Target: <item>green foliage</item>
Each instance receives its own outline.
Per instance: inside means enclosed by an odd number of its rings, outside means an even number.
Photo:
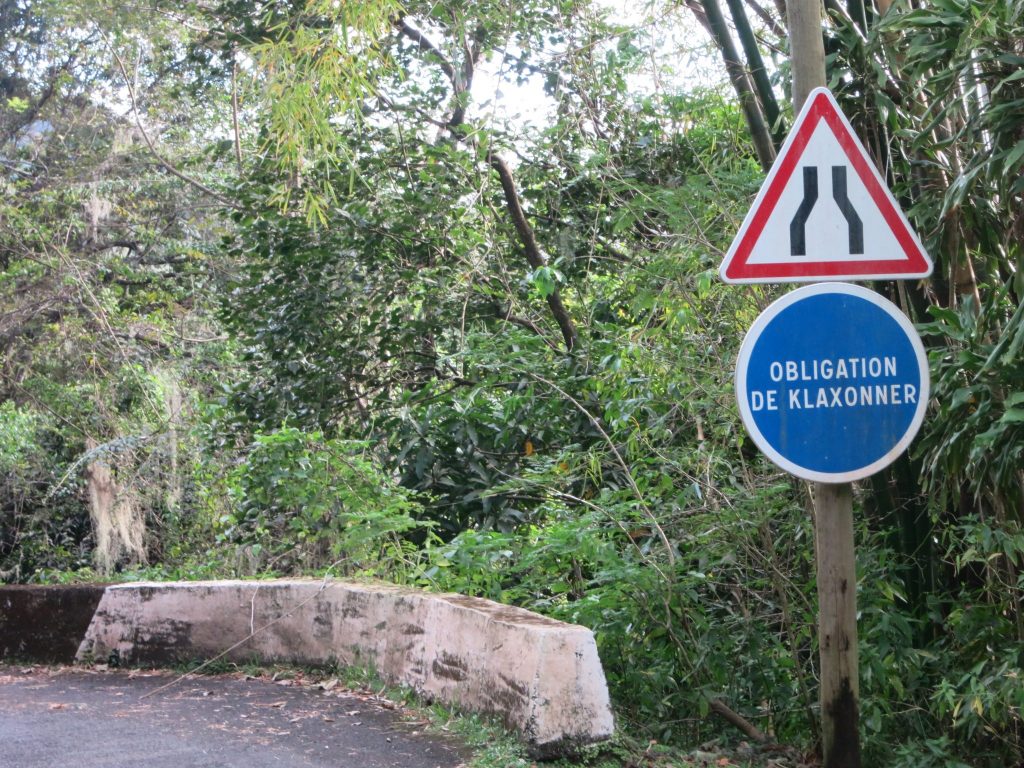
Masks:
[[[167,22],[163,15],[83,3],[72,5],[35,0],[6,7],[0,22],[0,90],[20,108],[0,112],[0,188],[0,398],[22,413],[34,431],[18,433],[22,461],[10,478],[17,485],[0,505],[0,570],[10,579],[42,578],[55,569],[80,569],[97,550],[99,520],[91,506],[88,474],[93,464],[111,469],[114,504],[135,512],[149,531],[132,557],[170,557],[196,529],[190,508],[193,489],[187,468],[193,460],[189,421],[196,397],[228,355],[208,312],[219,271],[206,240],[223,225],[185,183],[156,161],[135,125],[110,104],[128,102],[121,73],[111,68],[111,52],[134,63],[133,98],[138,109],[166,116],[166,94],[196,73],[171,61],[192,34]],[[204,131],[198,120],[188,131],[180,127],[196,114],[186,98],[175,102],[173,126],[159,137],[165,162],[188,168],[203,151],[193,139]],[[201,175],[211,184],[217,167],[207,154]]]
[[[870,726],[867,748],[877,761],[891,754],[892,734],[905,733],[909,743],[898,751],[898,765],[966,764],[998,766],[1019,762],[1022,751],[1019,646],[1024,639],[1019,548],[1022,506],[1021,433],[1016,412],[1022,379],[1020,366],[1022,285],[1020,281],[1021,183],[1021,37],[1024,6],[1018,0],[996,3],[968,0],[935,0],[910,5],[897,3],[882,18],[873,18],[868,3],[832,7],[830,77],[848,111],[891,176],[897,193],[936,262],[936,271],[925,291],[912,284],[899,291],[909,312],[919,319],[929,347],[934,407],[908,462],[900,461],[891,476],[872,479],[871,554],[892,597],[890,608],[879,608],[866,632],[865,722]]]
[[[37,414],[19,409],[13,402],[0,403],[0,475],[6,477],[10,487],[9,492],[23,489],[22,478],[26,475],[32,473],[33,465],[39,460],[41,451],[37,441],[40,420]]]
[[[992,523],[974,516],[966,516],[947,534],[945,558],[959,578],[959,592],[950,606],[944,622],[945,632],[939,645],[949,661],[938,688],[938,714],[956,737],[976,744],[979,751],[987,753],[989,764],[994,766],[1007,759],[1024,739],[1024,697],[1021,682],[1024,677],[1024,655],[1021,651],[1024,632],[1021,615],[1024,586],[1021,570],[1024,565],[1024,535],[1019,528]]]
[[[911,98],[901,106],[910,112],[916,103],[926,109],[913,120],[921,129],[908,145],[946,176],[944,180],[935,179],[934,195],[942,200],[942,206],[919,205],[914,210],[925,225],[924,230],[949,238],[949,230],[960,226],[982,277],[990,275],[993,282],[1007,276],[1006,263],[1015,264],[1020,257],[1020,227],[1019,202],[1024,194],[1021,172],[1024,167],[1024,147],[1021,136],[1019,114],[1024,105],[1024,83],[1019,76],[1024,57],[1020,42],[1024,24],[1019,0],[993,3],[976,0],[943,0],[912,10],[890,14],[876,30],[880,40],[892,33],[901,34],[902,44],[890,54],[900,56],[899,71],[914,87]]]
[[[77,541],[82,529],[88,522],[68,499],[68,494],[60,494],[49,500],[49,514],[44,516],[39,510],[47,501],[47,490],[62,469],[60,459],[53,454],[59,450],[59,439],[51,419],[31,409],[18,407],[14,402],[0,403],[0,503],[0,577],[4,581],[18,581],[27,577],[39,567],[75,568],[87,561],[88,552],[80,548]]]
[[[377,465],[365,444],[339,440],[326,440],[321,433],[306,433],[294,427],[285,426],[273,432],[258,434],[227,480],[233,510],[220,520],[224,541],[247,546],[248,553],[261,567],[285,571],[299,569],[314,570],[329,566],[338,573],[387,571],[388,559],[402,556],[402,535],[425,526],[415,518],[420,515],[420,505],[409,492],[396,485]]]
[[[673,542],[676,563],[667,563],[651,530],[631,527],[629,506],[597,500],[589,513],[549,504],[550,519],[519,533],[466,531],[448,544],[433,549],[418,579],[437,587],[514,603],[594,629],[614,698],[631,726],[658,740],[691,742],[705,739],[715,731],[714,724],[702,722],[712,697],[743,705],[746,714],[783,737],[801,732],[809,702],[801,700],[799,670],[794,668],[794,646],[803,654],[809,653],[814,617],[802,609],[798,617],[778,615],[780,600],[788,601],[764,575],[765,561],[791,568],[790,557],[806,558],[797,547],[763,553],[762,541],[798,540],[810,535],[801,509],[792,505],[789,485],[764,490],[755,500],[691,513],[691,536]]]
[[[311,161],[344,157],[348,149],[337,129],[340,114],[360,123],[364,97],[374,90],[375,70],[386,65],[381,56],[381,43],[393,18],[403,11],[396,0],[348,0],[342,3],[321,0],[305,4],[300,14],[283,13],[269,4],[265,10],[244,9],[248,15],[260,17],[260,30],[246,49],[264,76],[258,86],[268,125],[262,149],[282,169],[284,177],[303,174]],[[268,203],[286,210],[297,203],[309,224],[326,224],[329,206],[335,203],[335,187],[324,179],[315,187],[306,187],[298,201],[293,201],[294,185],[282,184],[275,189]]]
[[[1020,626],[1015,623],[1023,584],[1018,577],[1024,538],[969,516],[943,529],[942,558],[956,586],[953,594],[929,597],[929,616],[917,618],[907,607],[899,555],[888,546],[886,532],[866,533],[859,547],[859,569],[864,574],[858,592],[862,708],[861,717],[865,739],[865,759],[900,766],[937,765],[957,754],[974,766],[1001,766],[1013,759],[1021,734],[1021,677],[1024,673],[1024,657],[1020,652]],[[891,756],[894,742],[905,742],[897,759]]]
[[[1013,518],[1019,524],[1024,522],[1024,487],[1021,483],[1021,468],[1024,464],[1024,350],[1024,304],[1015,307],[1006,288],[992,292],[980,309],[968,303],[959,311],[932,307],[935,322],[922,326],[923,332],[943,337],[945,343],[932,352],[933,392],[940,409],[919,449],[926,458],[930,490],[956,500],[964,488],[996,508],[998,516]]]

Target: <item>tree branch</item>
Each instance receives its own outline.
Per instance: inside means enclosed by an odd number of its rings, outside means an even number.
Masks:
[[[70,73],[72,66],[76,63],[79,53],[92,39],[91,34],[87,39],[82,41],[76,49],[61,64],[52,66],[48,72],[48,78],[45,88],[36,101],[23,113],[19,117],[8,131],[5,141],[9,141],[15,138],[20,131],[30,126],[35,121],[39,114],[56,92],[57,83],[63,74]]]
[[[746,0],[747,4],[754,12],[771,30],[778,38],[783,39],[787,37],[786,29],[775,19],[770,14],[766,9],[755,0]]]
[[[761,744],[768,742],[768,737],[754,725],[730,708],[719,699],[715,698],[710,698],[709,703],[710,709],[737,728],[749,738]]]
[[[538,325],[528,318],[518,316],[513,314],[511,303],[506,307],[501,306],[499,302],[495,304],[496,313],[502,321],[517,325],[532,332],[543,340],[552,350],[557,351],[557,347]]]
[[[243,169],[243,162],[241,150],[241,143],[238,114],[239,116],[239,106],[237,84],[237,62],[232,55],[231,90],[232,119],[234,146],[237,168],[240,174]]]
[[[140,255],[140,244],[138,241],[126,240],[115,240],[101,243],[95,243],[88,245],[85,251],[88,254],[98,253],[98,252],[115,248],[124,248]]]
[[[547,266],[547,260],[537,243],[534,231],[525,217],[512,173],[505,161],[493,151],[487,153],[487,161],[498,174],[506,202],[506,208],[510,215],[524,249],[528,263],[535,269]],[[572,352],[578,343],[578,333],[571,317],[565,308],[557,287],[547,296],[547,303],[561,331],[567,351]]]
[[[180,171],[160,154],[142,124],[135,92],[123,60],[108,41],[107,44],[114,58],[124,80],[130,99],[132,112],[138,129],[151,153],[166,170],[176,177],[206,194],[227,207],[234,209],[241,209],[242,207],[201,182]]]
[[[434,57],[444,73],[453,84],[457,82],[456,71],[453,65],[434,43],[421,32],[408,24],[403,16],[395,21],[395,25],[403,35],[417,44],[422,51],[429,53]]]
[[[463,124],[468,104],[463,97],[469,90],[475,65],[481,54],[484,30],[477,28],[472,46],[467,46],[467,55],[461,78],[452,63],[429,38],[413,27],[402,17],[393,22],[401,33],[435,58],[452,85],[455,103],[452,114],[445,127],[458,139],[465,138],[458,129]],[[523,211],[520,198],[512,173],[504,159],[493,151],[487,151],[487,162],[498,174],[506,202],[506,209],[511,217],[528,262],[535,269],[547,266],[547,260],[540,249],[534,232]],[[578,344],[578,332],[561,299],[557,286],[546,298],[550,310],[561,332],[567,351],[571,353]]]
[[[446,128],[457,128],[463,124],[468,106],[468,99],[464,97],[470,90],[476,64],[482,52],[481,42],[484,34],[482,28],[478,28],[474,35],[472,45],[463,37],[464,59],[461,67],[457,68],[449,58],[445,56],[438,46],[419,30],[409,25],[405,18],[400,18],[395,23],[402,34],[418,45],[421,50],[432,55],[452,85],[453,101],[451,116],[446,123]]]

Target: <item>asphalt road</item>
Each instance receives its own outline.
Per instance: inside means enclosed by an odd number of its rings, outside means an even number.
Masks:
[[[421,724],[384,707],[374,696],[319,690],[290,681],[240,679],[224,676],[190,678],[150,697],[142,697],[177,678],[166,673],[137,671],[93,671],[0,666],[0,768],[427,768],[457,768],[467,752],[454,741],[423,734]]]

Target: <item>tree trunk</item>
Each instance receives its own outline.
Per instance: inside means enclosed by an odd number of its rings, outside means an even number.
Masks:
[[[777,152],[785,138],[785,132],[781,123],[779,106],[770,82],[757,42],[745,11],[743,0],[727,0],[736,29],[748,63],[750,75],[756,88],[759,101],[773,140],[774,147]]]
[[[506,162],[494,152],[489,152],[487,161],[498,174],[504,194],[506,205],[523,246],[528,263],[535,269],[547,266],[547,260],[538,245],[533,230],[523,212],[513,175]],[[567,352],[571,352],[576,348],[578,341],[578,332],[572,319],[561,300],[560,293],[556,287],[547,297],[548,306],[561,332]]]
[[[757,99],[752,88],[746,72],[730,33],[718,0],[700,0],[712,34],[723,58],[728,75],[740,101],[751,135],[759,161],[766,172],[775,160],[775,150]]]

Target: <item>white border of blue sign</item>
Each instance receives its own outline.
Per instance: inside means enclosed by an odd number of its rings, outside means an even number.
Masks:
[[[898,307],[877,293],[861,286],[848,283],[827,282],[805,286],[788,293],[771,304],[755,321],[742,342],[735,371],[735,390],[741,418],[745,427],[757,446],[771,461],[784,470],[802,479],[826,483],[845,483],[868,477],[892,463],[911,443],[923,422],[930,394],[930,381],[927,357],[922,343],[914,326]],[[918,364],[921,388],[916,411],[905,433],[889,452],[871,464],[848,472],[826,473],[802,467],[782,456],[767,440],[759,430],[748,403],[746,381],[750,358],[757,341],[772,320],[786,308],[808,297],[829,293],[847,294],[866,300],[883,310],[896,321],[911,342]]]

